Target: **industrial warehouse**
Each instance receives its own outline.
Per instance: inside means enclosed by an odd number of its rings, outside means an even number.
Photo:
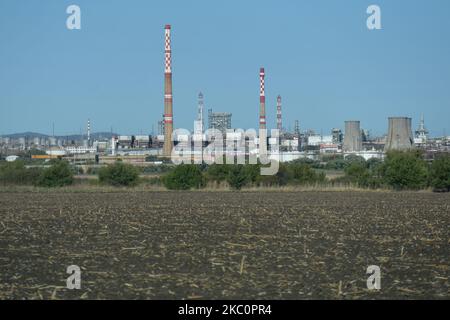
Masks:
[[[273,109],[276,113],[276,137],[271,136],[272,130],[267,130],[266,111],[265,80],[266,72],[264,68],[260,68],[259,77],[259,113],[256,117],[259,124],[258,136],[245,136],[245,131],[232,127],[232,114],[227,112],[215,112],[209,107],[206,127],[204,121],[205,97],[203,93],[198,93],[198,107],[193,130],[174,130],[176,115],[173,104],[171,26],[167,24],[164,29],[164,106],[162,120],[158,122],[158,133],[129,135],[122,135],[111,132],[91,135],[91,123],[88,119],[85,133],[68,137],[39,135],[31,133],[0,136],[0,156],[12,160],[17,158],[16,153],[34,150],[39,150],[46,153],[31,156],[36,159],[62,158],[79,165],[92,163],[101,164],[109,164],[119,159],[136,165],[161,164],[160,159],[167,159],[171,157],[178,144],[182,141],[186,149],[186,143],[193,145],[200,140],[202,159],[204,151],[211,142],[210,132],[221,134],[220,139],[224,141],[223,153],[236,151],[225,147],[225,142],[229,140],[236,142],[241,139],[247,144],[254,145],[253,149],[247,145],[245,151],[246,158],[251,154],[261,155],[266,153],[269,158],[282,162],[305,158],[314,160],[325,154],[333,154],[345,156],[354,155],[362,157],[367,160],[372,158],[383,159],[386,152],[390,150],[410,150],[416,148],[424,151],[428,159],[433,159],[436,154],[450,151],[450,135],[430,138],[426,129],[423,115],[414,135],[412,129],[412,119],[408,117],[389,117],[387,123],[387,134],[380,137],[371,137],[370,131],[362,128],[359,120],[345,121],[344,132],[337,128],[331,128],[329,134],[317,133],[313,130],[301,130],[299,120],[294,120],[294,131],[288,132],[283,125],[282,96],[278,95]]]

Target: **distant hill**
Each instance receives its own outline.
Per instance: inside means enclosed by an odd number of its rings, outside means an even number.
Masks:
[[[34,132],[26,132],[22,133],[18,133],[3,135],[0,137],[6,137],[11,139],[26,138],[36,138],[34,137],[43,138],[49,138],[52,136],[48,135]],[[103,139],[110,139],[113,135],[117,136],[119,134],[108,132],[94,132],[96,133],[91,133],[91,138],[92,140]],[[59,139],[72,140],[81,140],[86,139],[86,135],[82,135],[76,134],[78,135],[68,135],[60,136],[56,135],[55,138]]]

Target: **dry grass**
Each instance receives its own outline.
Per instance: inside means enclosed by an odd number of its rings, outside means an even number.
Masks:
[[[326,185],[322,184],[308,185],[268,186],[251,186],[245,187],[238,191],[231,189],[226,182],[219,183],[215,182],[208,182],[205,188],[201,189],[193,189],[189,192],[275,192],[305,192],[309,191],[326,192],[370,192],[375,193],[392,192],[396,193],[400,192],[390,189],[367,189],[361,188],[355,185]],[[149,192],[178,192],[169,190],[162,186],[154,185],[142,183],[137,186],[131,187],[117,187],[94,184],[77,184],[70,186],[55,188],[46,188],[30,186],[0,186],[0,193],[14,193],[19,192],[42,193],[87,193],[91,192],[104,193],[115,193]],[[400,191],[403,193],[432,193],[432,189],[426,189],[417,191]]]

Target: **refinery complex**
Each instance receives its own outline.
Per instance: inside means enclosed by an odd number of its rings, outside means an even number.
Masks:
[[[113,163],[118,158],[137,165],[150,163],[157,164],[169,158],[180,142],[194,144],[199,141],[202,149],[207,148],[210,141],[209,132],[219,132],[222,140],[237,139],[252,140],[257,155],[268,154],[283,162],[303,158],[316,159],[325,154],[348,155],[357,155],[366,159],[375,158],[382,159],[388,150],[409,150],[415,148],[424,150],[428,159],[433,159],[435,154],[450,151],[450,136],[429,137],[423,115],[417,128],[413,128],[412,118],[386,115],[386,135],[373,137],[358,119],[350,119],[343,124],[337,124],[345,129],[332,128],[326,133],[317,133],[312,130],[302,130],[299,120],[294,120],[294,130],[287,130],[284,126],[282,96],[278,95],[276,101],[266,101],[265,91],[266,85],[265,81],[266,69],[261,67],[259,71],[259,113],[254,115],[259,124],[256,136],[242,138],[246,131],[233,127],[232,114],[223,110],[218,111],[210,108],[205,112],[205,95],[199,92],[195,119],[193,128],[182,131],[176,129],[176,108],[173,103],[171,25],[166,25],[164,29],[164,108],[161,108],[162,117],[158,124],[158,130],[150,134],[122,135],[114,132],[92,134],[91,120],[87,119],[85,131],[78,135],[68,136],[43,135],[30,133],[24,134],[5,135],[0,137],[0,157],[13,160],[19,155],[36,149],[41,152],[32,156],[38,159],[64,158],[74,163],[82,164],[94,161],[99,164]],[[273,110],[276,114],[276,123],[270,124],[266,122],[266,112]],[[253,151],[247,149],[246,156]]]

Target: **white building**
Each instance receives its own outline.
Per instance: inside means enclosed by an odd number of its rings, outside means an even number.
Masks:
[[[314,135],[308,137],[308,142],[307,142],[309,146],[319,146],[322,144],[333,144],[333,136],[331,135]]]

